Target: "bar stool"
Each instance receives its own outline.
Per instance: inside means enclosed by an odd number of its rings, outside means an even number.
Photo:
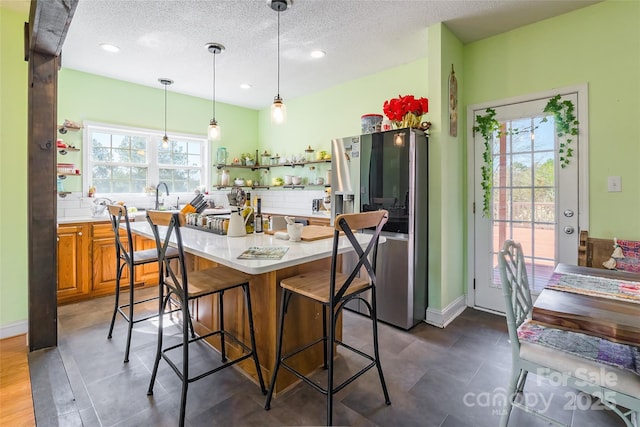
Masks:
[[[158,262],[157,249],[152,249],[135,251],[126,206],[116,204],[107,206],[110,215],[112,226],[115,235],[116,249],[116,276],[115,303],[107,339],[111,340],[117,313],[120,313],[128,323],[128,330],[124,361],[126,364],[129,360],[130,347],[133,325],[140,322],[145,321],[158,316],[157,313],[139,318],[134,320],[134,306],[140,304],[157,299],[156,297],[136,301],[134,284],[135,274],[134,270],[136,266]],[[130,298],[127,304],[119,305],[121,282],[123,271],[126,266],[129,274],[129,288]],[[120,224],[125,224],[127,236],[127,241],[124,243],[120,235],[121,228]],[[177,258],[177,250],[173,249],[166,254],[170,258]],[[128,313],[124,312],[127,308]]]
[[[377,368],[386,404],[391,405],[379,358],[376,307],[376,278],[375,273],[377,249],[380,233],[388,218],[388,212],[384,210],[336,216],[333,243],[331,270],[306,273],[282,280],[280,284],[283,290],[282,295],[276,361],[264,409],[269,410],[278,372],[281,366],[285,368],[327,397],[327,425],[332,425],[332,417],[333,395],[339,391],[373,367]],[[311,299],[323,305],[323,337],[283,355],[282,346],[284,331],[284,320],[292,294]],[[336,338],[336,322],[341,309],[351,299],[359,299],[365,303],[368,308],[372,322],[373,333],[374,355],[369,355],[346,344]],[[327,377],[327,387],[323,388],[284,361],[319,343],[324,343],[324,368],[328,370]],[[333,383],[334,344],[342,346],[369,360],[369,364],[337,386]],[[336,272],[339,240],[342,231],[359,258],[352,271],[348,274]],[[366,228],[376,228],[367,247],[364,251],[352,231]],[[367,272],[368,278],[357,277],[362,266]],[[371,289],[371,304],[361,294]],[[327,332],[327,309],[329,313],[329,327]],[[373,263],[370,263],[368,257],[371,253]]]
[[[156,240],[159,261],[165,268],[161,268],[160,277],[161,281],[181,304],[182,322],[182,343],[163,348],[163,316],[166,304],[163,285],[159,288],[160,292],[157,352],[147,395],[152,395],[160,358],[164,359],[182,381],[182,386],[179,425],[183,427],[185,418],[187,393],[189,383],[196,381],[246,359],[253,358],[262,394],[267,394],[256,350],[249,283],[252,276],[225,266],[196,271],[187,271],[181,231],[185,218],[183,214],[158,211],[148,211],[147,216]],[[235,288],[241,288],[244,294],[249,327],[251,345],[250,347],[224,328],[224,315],[223,298],[224,292]],[[189,301],[218,293],[218,320],[220,329],[190,338],[186,319],[191,319]],[[189,345],[215,335],[220,335],[220,351],[222,364],[196,376],[189,377]],[[244,354],[230,361],[227,360],[225,339],[230,339],[244,350]],[[177,262],[169,262],[168,257],[170,240],[177,245],[178,256]],[[182,363],[173,362],[168,353],[178,348],[182,348]]]

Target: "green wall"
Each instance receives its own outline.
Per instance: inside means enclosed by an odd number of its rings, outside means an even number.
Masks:
[[[464,154],[462,113],[464,108],[460,101],[464,92],[461,78],[464,74],[462,57],[463,53],[463,45],[444,24],[436,24],[428,27],[429,80],[430,118],[432,122],[429,141],[429,191],[429,275],[429,310],[442,310],[465,293],[464,286],[464,270],[460,268],[461,259],[464,258],[465,185],[466,167]],[[456,138],[449,135],[449,93],[448,82],[453,64],[458,82],[458,130]]]
[[[164,131],[164,86],[158,83],[158,88],[149,87],[103,77],[69,69],[62,69],[59,74],[58,109],[59,122],[68,119],[78,122],[86,120]],[[245,151],[253,152],[258,146],[258,111],[216,102],[216,117],[222,128],[222,140],[211,143],[212,155],[219,146],[227,147],[231,156],[238,156]],[[171,92],[169,85],[167,97],[167,133],[176,132],[193,134],[205,136],[211,115],[211,100]],[[82,132],[69,132],[65,135],[57,135],[66,142],[78,147],[82,147]],[[65,181],[65,191],[81,191],[81,178],[71,177]],[[82,152],[69,153],[65,159],[78,164],[82,164]]]
[[[22,38],[24,22],[28,20],[28,15],[0,7],[0,326],[27,320],[27,305],[28,272],[27,211],[27,97],[28,65],[24,60],[24,54]]]
[[[464,46],[464,74],[465,106],[478,103],[584,83],[588,83],[589,107],[589,230],[591,235],[604,238],[619,237],[640,240],[640,170],[638,166],[640,147],[635,126],[640,115],[640,2],[611,0]],[[622,192],[607,193],[607,176],[622,176]]]

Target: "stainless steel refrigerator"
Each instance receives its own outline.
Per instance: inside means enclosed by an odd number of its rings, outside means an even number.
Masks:
[[[377,261],[377,319],[404,329],[409,329],[425,319],[428,302],[427,270],[428,230],[428,140],[424,132],[407,128],[332,140],[332,201],[331,205],[332,221],[340,213],[362,212],[384,209],[389,212],[389,219],[382,232],[387,241],[379,247]],[[351,310],[369,315],[366,304],[356,300],[346,306]],[[343,256],[343,264],[347,267],[355,262],[355,256]]]

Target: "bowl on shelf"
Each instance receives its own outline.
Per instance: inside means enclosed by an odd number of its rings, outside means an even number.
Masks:
[[[244,186],[245,184],[245,180],[240,178],[238,178],[234,180],[234,185],[239,186]]]
[[[293,176],[289,175],[285,175],[284,178],[284,184],[287,185],[291,185],[293,180]]]
[[[293,176],[291,179],[293,185],[300,185],[302,182],[302,177],[300,176]]]

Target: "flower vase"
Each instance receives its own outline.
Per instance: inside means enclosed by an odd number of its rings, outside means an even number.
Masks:
[[[420,119],[421,121],[421,117],[413,113],[409,112],[404,115],[401,121],[396,121],[395,124],[397,129],[404,128],[412,128],[419,129],[421,124]]]

